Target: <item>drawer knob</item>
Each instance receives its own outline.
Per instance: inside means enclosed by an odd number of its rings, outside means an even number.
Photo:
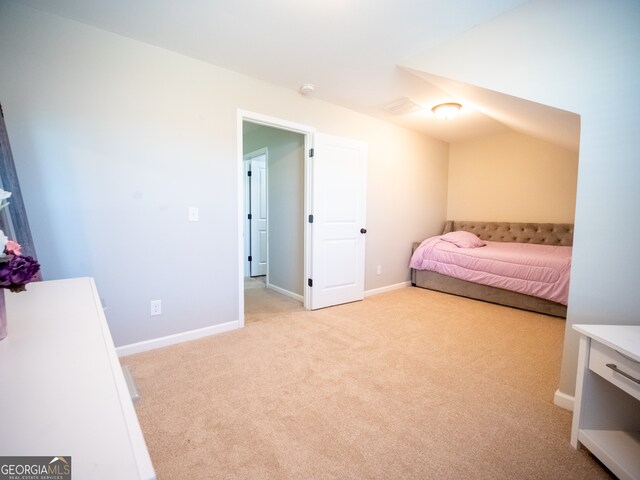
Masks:
[[[605,365],[611,369],[615,372],[625,377],[638,384],[640,384],[640,379],[638,379],[623,371],[618,368],[616,364],[609,363]]]

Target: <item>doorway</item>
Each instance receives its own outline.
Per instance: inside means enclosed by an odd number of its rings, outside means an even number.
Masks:
[[[268,271],[267,267],[268,257],[268,228],[267,213],[268,209],[267,172],[268,149],[264,147],[244,155],[245,184],[244,188],[245,194],[244,212],[245,222],[245,239],[244,243],[246,261],[245,266],[245,277],[266,277]],[[245,125],[245,133],[249,130]],[[245,142],[249,135],[246,133]]]
[[[306,127],[276,124],[271,121],[265,122],[263,118],[242,118],[241,123],[243,186],[242,190],[244,210],[243,215],[243,281],[240,287],[242,299],[242,312],[253,318],[256,310],[264,303],[267,307],[296,305],[302,309],[305,302],[305,228],[304,221],[306,208],[305,191],[305,166],[309,129],[305,131]],[[264,296],[273,296],[275,292],[288,298],[282,301],[266,302]],[[268,293],[260,293],[260,289]]]
[[[302,150],[295,161],[298,171],[295,181],[283,181],[273,192],[295,188],[297,197],[283,201],[284,211],[294,214],[276,228],[272,207],[276,197],[271,190],[276,154],[265,144],[253,144],[250,149],[268,148],[266,175],[268,179],[267,193],[267,276],[272,288],[278,288],[274,267],[280,264],[272,257],[280,247],[284,267],[294,265],[295,274],[289,277],[291,288],[284,288],[285,293],[301,299],[305,309],[317,309],[364,299],[364,272],[366,221],[366,184],[367,144],[361,141],[317,133],[310,127],[249,112],[238,110],[237,122],[239,159],[238,163],[239,221],[238,225],[240,242],[239,257],[239,324],[244,327],[245,238],[244,193],[245,177],[243,153],[245,149],[245,130],[268,128],[271,132],[296,137],[298,151]],[[297,252],[292,255],[292,249],[285,245],[291,239],[284,236],[277,242],[273,233],[281,230],[295,233]],[[291,169],[283,168],[284,176],[291,174]],[[301,294],[295,293],[301,286]]]

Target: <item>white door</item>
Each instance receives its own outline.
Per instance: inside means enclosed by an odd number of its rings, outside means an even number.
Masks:
[[[367,143],[321,134],[314,134],[314,153],[311,159],[311,213],[314,219],[311,225],[312,253],[310,279],[310,308],[315,309],[364,299],[364,275],[365,241]]]
[[[250,258],[250,273],[251,277],[267,275],[267,184],[266,155],[262,154],[251,159],[250,194]]]

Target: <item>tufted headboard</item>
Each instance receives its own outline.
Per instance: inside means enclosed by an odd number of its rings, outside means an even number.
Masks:
[[[527,243],[567,246],[572,246],[573,242],[573,224],[529,223],[492,222],[454,221],[450,220],[446,222],[443,234],[448,232],[461,230],[473,233],[483,240],[508,242]]]

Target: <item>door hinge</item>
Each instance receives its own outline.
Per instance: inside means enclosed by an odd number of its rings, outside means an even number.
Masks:
[[[309,157],[314,157],[314,148],[311,148],[309,151]]]
[[[247,172],[247,176],[251,177],[252,175],[252,171],[250,170],[248,171]]]
[[[311,287],[313,286],[313,281],[310,277],[308,280],[308,286]]]
[[[252,260],[252,256],[248,256],[248,261],[251,262]]]
[[[248,214],[247,217],[250,221],[252,218],[252,214]]]
[[[309,216],[308,214],[308,223],[313,223],[314,221],[314,217],[311,213]]]

